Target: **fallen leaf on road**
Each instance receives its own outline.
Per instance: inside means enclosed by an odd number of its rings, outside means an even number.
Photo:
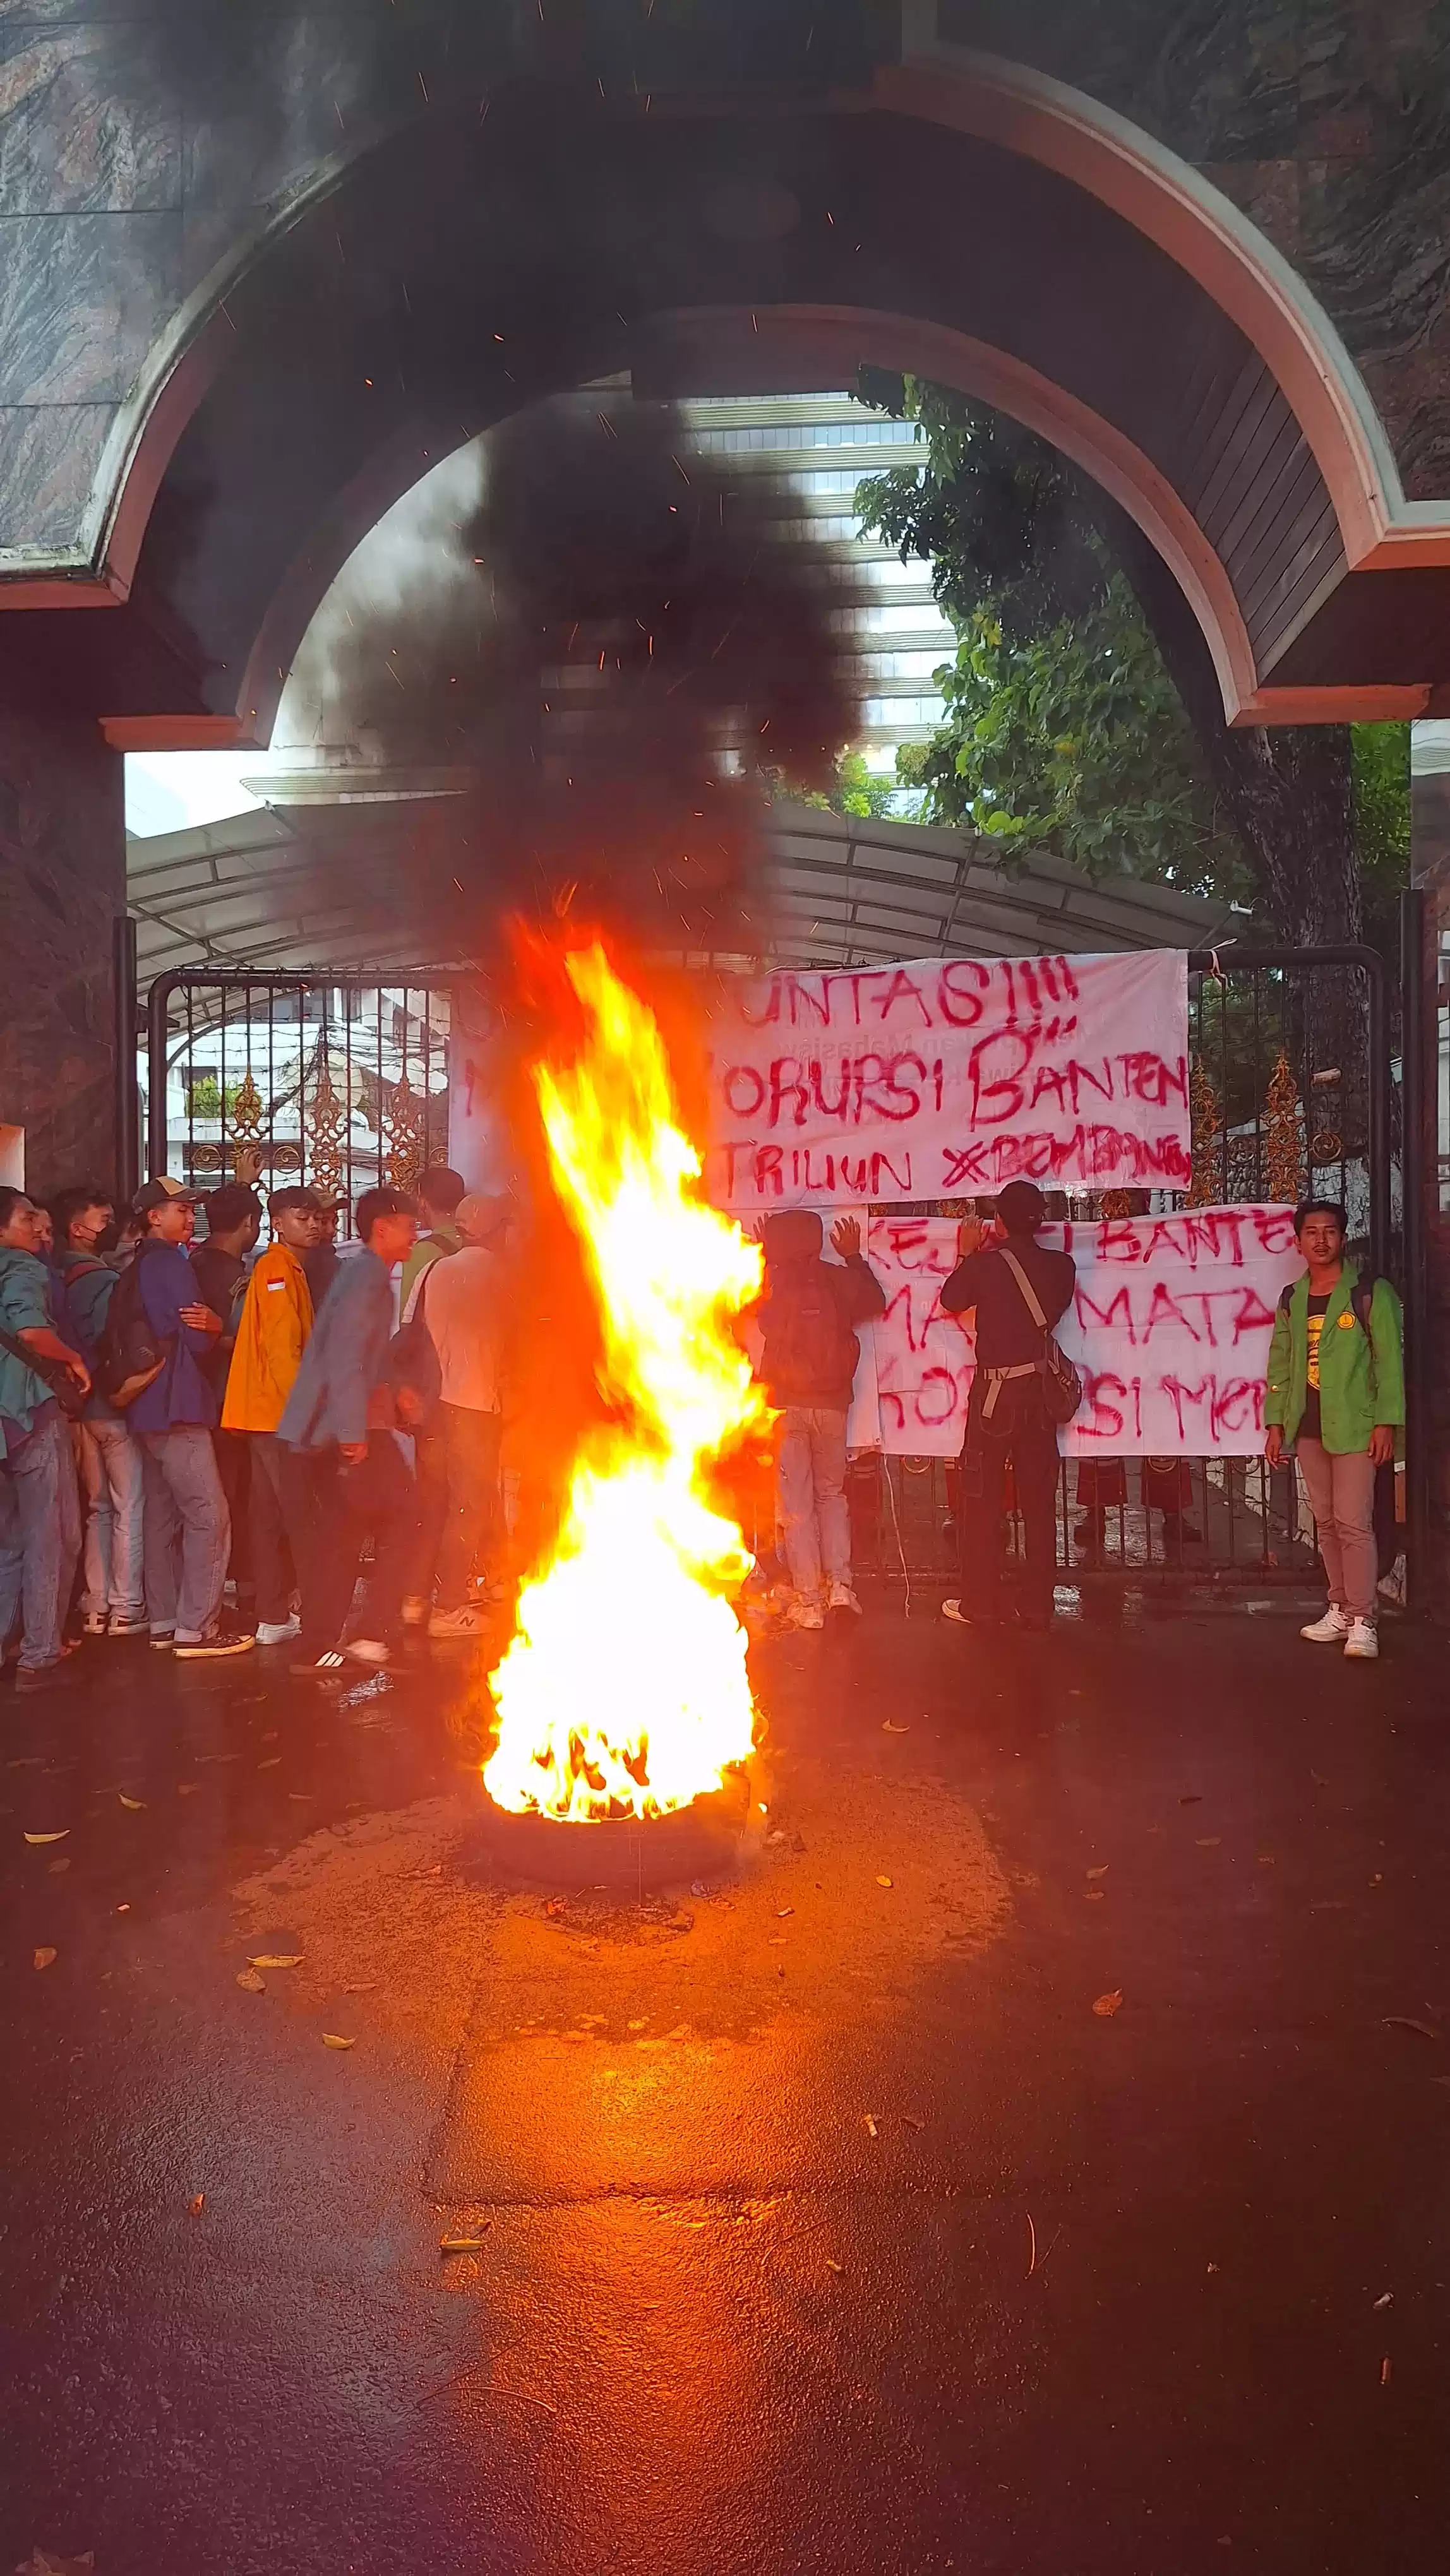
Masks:
[[[1216,1848],[1220,1846],[1222,1838],[1216,1835],[1215,1836],[1201,1837],[1196,1838],[1197,1847],[1204,1848]]]
[[[288,1969],[302,1963],[303,1954],[263,1954],[249,1955],[249,1965],[255,1969]]]
[[[1275,1865],[1275,1855],[1259,1854],[1258,1859],[1258,1865],[1264,1867],[1270,1867]]]
[[[867,2113],[864,2117],[864,2125],[869,2135],[874,2139],[879,2135],[878,2127],[875,2117]]]
[[[786,1906],[778,1909],[776,1909],[777,1919],[784,1919],[793,1915],[794,1908],[790,1906]]]
[[[41,1946],[34,1949],[33,1962],[35,1969],[40,1970],[47,1968],[56,1960],[57,1952],[53,1946]]]
[[[1094,2015],[1101,2018],[1112,2018],[1120,2009],[1124,1999],[1122,1990],[1116,1990],[1100,1996],[1094,2001],[1091,2008]]]
[[[282,1759],[281,1755],[263,1758],[256,1766],[259,1770],[279,1766]]]
[[[1110,1866],[1109,1864],[1090,1865],[1086,1871],[1087,1878],[1091,1881],[1100,1879],[1107,1874]]]
[[[66,1856],[54,1860],[48,1864],[48,1870],[50,1874],[62,1874],[67,1871],[71,1865],[70,1857]]]
[[[883,1721],[883,1731],[897,1735],[903,1735],[910,1730],[909,1724],[900,1724],[891,1720]]]
[[[1393,2302],[1393,2293],[1387,2291],[1378,2298],[1373,2304],[1374,2311],[1379,2311],[1388,2307]]]
[[[23,2562],[16,2572],[16,2576],[90,2576],[95,2566],[94,2551],[88,2551],[79,2557],[65,2558],[36,2546],[30,2560]]]
[[[1330,1785],[1329,1781],[1326,1777],[1311,1770],[1310,1777],[1313,1784],[1324,1789]]]
[[[1392,2370],[1392,2364],[1389,2357],[1385,2357],[1381,2362],[1380,2383],[1382,2388],[1387,2387],[1390,2382]]]
[[[188,2203],[189,2214],[196,2216],[203,2212],[205,2201],[205,2192],[198,2192]]]
[[[379,1982],[377,1979],[346,1985],[342,1990],[344,1995],[354,1995],[373,1991]],[[645,2026],[640,2023],[639,2027]]]
[[[883,1874],[877,1874],[876,1885],[886,1889],[892,1888],[893,1884],[891,1877]]]
[[[326,2032],[322,2035],[324,2045],[335,2050],[351,2050],[356,2044],[355,2038]]]
[[[827,2269],[838,2275],[843,2275],[845,2268],[840,2262],[832,2258],[824,2258]]]
[[[1185,1793],[1180,1796],[1178,1803],[1182,1806],[1186,1806],[1197,1803],[1202,1803],[1202,1793]]]
[[[145,1808],[147,1802],[128,1796],[125,1792],[118,1792],[119,1803],[128,1811],[140,1811]]]
[[[440,2240],[440,2253],[444,2255],[460,2254],[486,2250],[482,2236],[469,2237],[445,2237]]]
[[[201,1784],[191,1781],[179,1783],[177,1792],[178,1796],[187,1797],[199,1793]]]
[[[566,1900],[562,1897],[554,1897],[545,1901],[543,1912],[546,1917],[553,1917],[564,1911],[566,1906]]]
[[[266,1991],[265,1980],[250,1967],[236,1975],[235,1981],[239,1988],[250,1993],[262,1993]]]
[[[1404,2029],[1432,2041],[1437,2040],[1440,2034],[1428,2024],[1415,2018],[1399,2015],[1383,2016],[1384,2027]]]
[[[1093,1887],[1085,1890],[1085,1901],[1105,1901],[1105,1891],[1100,1887]]]
[[[32,1833],[27,1831],[24,1835],[24,1839],[27,1844],[34,1846],[50,1845],[66,1838],[70,1829],[66,1828],[51,1832]]]

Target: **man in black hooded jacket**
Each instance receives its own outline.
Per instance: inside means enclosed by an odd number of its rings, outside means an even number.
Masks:
[[[849,1512],[845,1494],[846,1425],[860,1349],[854,1326],[884,1311],[885,1295],[861,1253],[860,1227],[853,1219],[838,1220],[830,1237],[840,1263],[824,1261],[822,1219],[811,1211],[789,1211],[767,1217],[762,1232],[766,1269],[764,1293],[752,1316],[764,1339],[759,1374],[780,1417],[776,1427],[777,1506],[795,1598],[789,1616],[799,1628],[821,1629],[826,1608],[860,1612],[851,1581]]]
[[[948,1315],[976,1311],[976,1360],[960,1474],[961,1594],[943,1603],[943,1616],[964,1625],[998,1626],[1002,1613],[1004,1465],[1009,1453],[1025,1542],[1018,1624],[1041,1629],[1051,1620],[1056,1555],[1054,1513],[1059,1463],[1058,1432],[1045,1407],[1041,1370],[1045,1341],[1003,1250],[1010,1253],[1031,1286],[1050,1333],[1072,1302],[1077,1268],[1069,1255],[1042,1247],[1034,1239],[1047,1214],[1041,1192],[1030,1182],[1013,1181],[999,1194],[992,1234],[977,1219],[964,1220],[959,1233],[960,1262],[940,1290],[940,1306]]]

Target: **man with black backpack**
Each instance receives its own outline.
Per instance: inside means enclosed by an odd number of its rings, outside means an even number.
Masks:
[[[796,1627],[821,1630],[826,1609],[859,1613],[860,1604],[852,1587],[849,1512],[845,1494],[846,1426],[860,1349],[853,1326],[885,1311],[885,1295],[861,1253],[860,1227],[852,1218],[837,1221],[830,1239],[841,1260],[833,1265],[822,1258],[823,1229],[820,1217],[809,1210],[770,1215],[761,1230],[766,1265],[763,1297],[750,1317],[762,1334],[761,1378],[780,1417],[776,1427],[777,1505],[794,1596],[789,1616]]]
[[[1375,1476],[1393,1463],[1396,1432],[1405,1419],[1400,1301],[1389,1281],[1364,1278],[1344,1253],[1348,1214],[1338,1202],[1308,1201],[1295,1212],[1295,1235],[1307,1269],[1281,1297],[1270,1348],[1264,1409],[1267,1462],[1277,1467],[1290,1451],[1298,1456],[1330,1593],[1324,1616],[1300,1630],[1309,1642],[1338,1643],[1350,1659],[1377,1658],[1377,1547],[1374,1525]]]
[[[1052,1331],[1072,1302],[1077,1267],[1069,1255],[1044,1248],[1034,1240],[1047,1215],[1041,1192],[1031,1182],[1013,1181],[1000,1192],[992,1231],[973,1217],[959,1228],[959,1263],[939,1292],[941,1309],[950,1315],[975,1310],[976,1358],[960,1472],[959,1529],[962,1592],[943,1604],[943,1616],[959,1624],[995,1628],[1002,1620],[1004,1469],[1009,1455],[1024,1535],[1024,1567],[1017,1622],[1025,1628],[1044,1629],[1051,1619],[1056,1555],[1054,1511],[1059,1462],[1057,1423],[1076,1408]],[[1056,1385],[1064,1386],[1065,1401],[1056,1404]]]

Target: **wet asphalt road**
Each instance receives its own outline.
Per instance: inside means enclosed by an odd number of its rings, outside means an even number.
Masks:
[[[1279,1604],[987,1644],[896,1613],[759,1650],[766,1843],[736,1885],[642,1907],[584,1893],[557,1909],[490,1884],[478,1841],[465,1660],[452,1649],[337,1704],[287,1680],[279,1653],[212,1670],[171,1668],[134,1645],[88,1648],[64,1693],[0,1707],[6,2061],[0,2302],[6,2417],[0,2567],[94,2549],[97,2576],[786,2576],[1061,2576],[1441,2569],[1446,2554],[1450,2095],[1444,1644],[1402,1633],[1373,1670],[1303,1646]],[[253,1994],[235,1982],[253,1953],[301,1954]]]

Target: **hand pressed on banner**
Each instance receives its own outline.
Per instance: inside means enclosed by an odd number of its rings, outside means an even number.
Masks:
[[[859,1256],[861,1249],[861,1230],[859,1222],[854,1218],[843,1217],[832,1226],[830,1239],[834,1250],[843,1261]]]

